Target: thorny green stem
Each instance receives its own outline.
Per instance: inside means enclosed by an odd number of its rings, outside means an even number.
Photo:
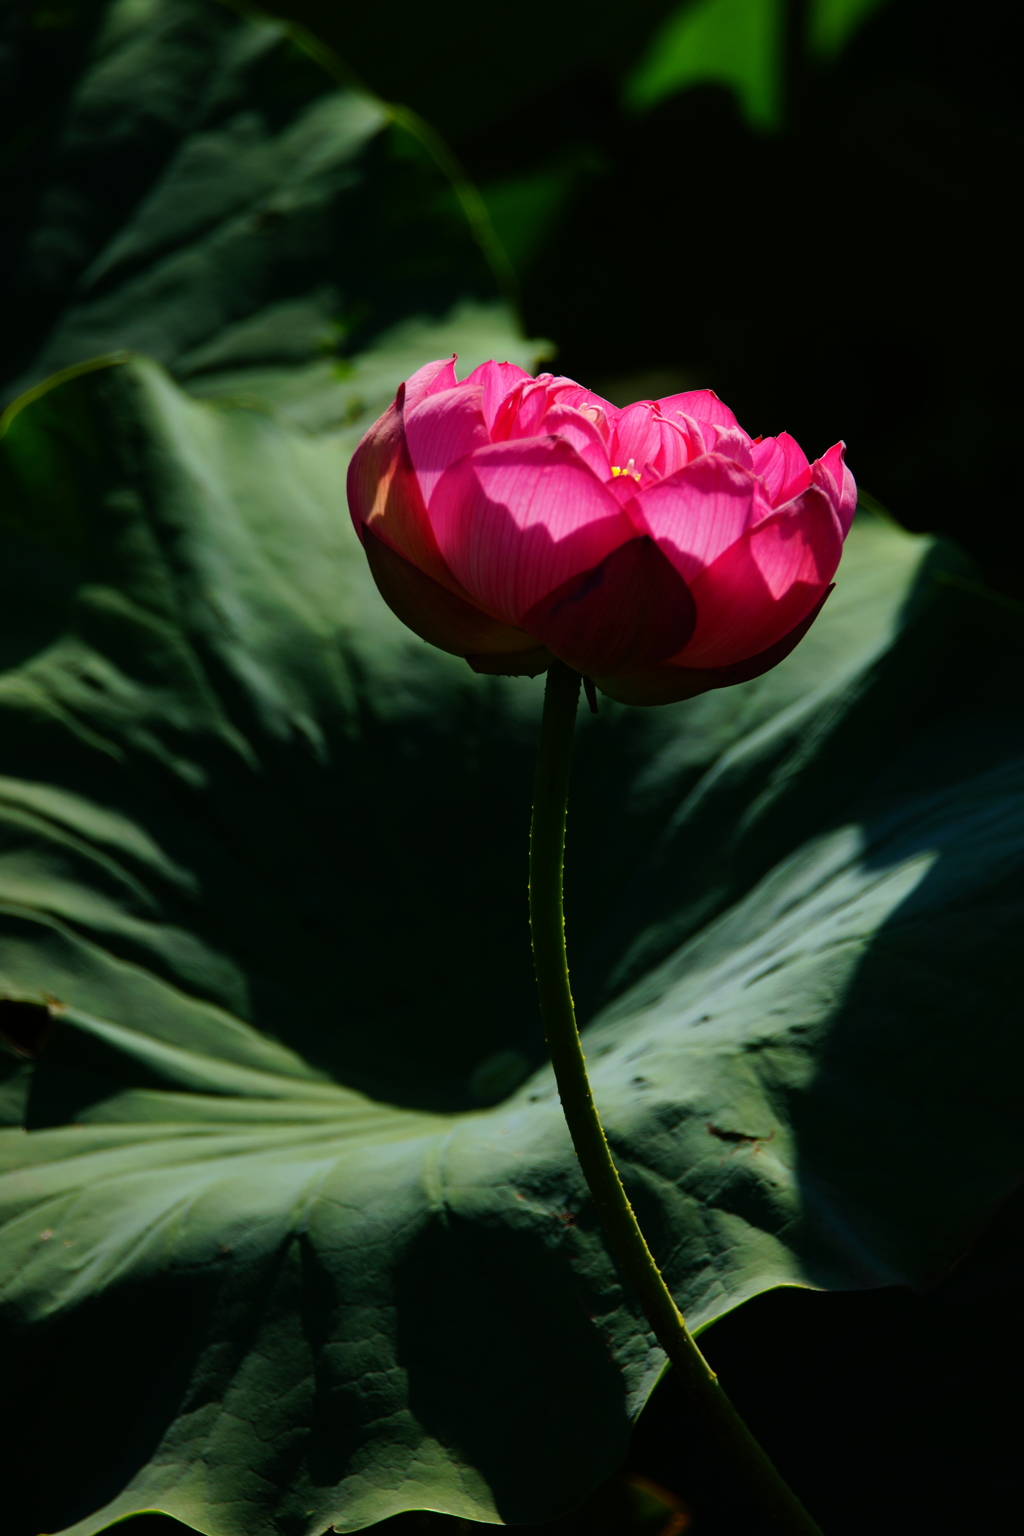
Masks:
[[[650,1252],[620,1178],[594,1102],[575,1019],[565,951],[563,903],[564,838],[570,763],[581,676],[560,662],[548,670],[538,753],[530,847],[530,919],[536,974],[547,1039],[561,1101],[579,1163],[602,1220],[613,1256],[632,1288],[657,1339],[703,1417],[780,1533],[790,1536],[822,1536],[820,1529],[787,1485],[731,1403],[696,1344]]]

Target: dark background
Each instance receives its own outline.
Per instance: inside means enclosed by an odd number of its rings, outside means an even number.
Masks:
[[[1024,8],[1005,0],[977,0],[969,6],[910,0],[549,0],[541,9],[478,4],[470,0],[393,0],[386,6],[327,0],[281,0],[269,9],[315,31],[373,91],[412,107],[443,135],[483,194],[505,248],[527,330],[557,344],[557,369],[624,400],[709,383],[753,433],[791,431],[813,458],[842,436],[859,483],[910,529],[950,532],[972,551],[992,583],[1011,593],[1024,590],[1024,553],[1019,486],[1022,214]],[[23,276],[19,231],[27,229],[52,140],[102,6],[96,0],[0,0],[0,171],[4,200],[0,279],[7,294]],[[653,102],[638,101],[636,80],[672,19],[710,9],[718,14],[719,56],[700,79]],[[755,122],[722,76],[754,23],[770,38],[759,67],[760,90],[774,105]],[[46,328],[39,302],[7,307],[5,351],[16,362]],[[140,142],[115,169],[126,209],[139,193],[131,178],[151,175],[154,146]],[[822,18],[846,23],[831,54],[820,45]],[[55,314],[66,297],[56,279],[46,291]],[[114,212],[109,183],[96,191],[109,219]]]
[[[828,56],[813,45],[815,16],[806,0],[745,0],[773,25],[776,44],[755,111],[717,74],[643,104],[634,85],[661,27],[685,9],[665,0],[547,0],[543,7],[482,6],[465,0],[393,0],[386,6],[327,0],[283,0],[276,8],[324,38],[371,89],[410,106],[443,135],[483,195],[511,263],[507,275],[530,333],[554,340],[558,369],[621,401],[709,383],[753,433],[790,430],[813,457],[842,436],[859,483],[908,528],[953,534],[975,556],[992,586],[1024,596],[1020,476],[1022,58],[1024,8],[991,0],[956,7],[919,0],[881,0]],[[830,1534],[1022,1531],[1018,1408],[1008,1393],[1024,1362],[1020,1309],[1020,1202],[1002,1213],[975,1253],[932,1291],[823,1296],[783,1291],[761,1297],[715,1327],[704,1340],[712,1364]],[[101,7],[90,0],[0,3],[0,144],[5,210],[0,269],[5,294],[23,278],[18,230],[28,227],[41,173]],[[667,1378],[640,1423],[627,1467],[685,1501],[691,1515],[626,1498],[621,1479],[558,1531],[564,1535],[691,1530],[698,1536],[759,1536],[763,1529]],[[45,315],[7,306],[5,348],[16,361],[45,327]],[[469,1530],[467,1523],[408,1515],[389,1530]],[[121,168],[125,208],[136,198],[130,154]],[[131,1527],[136,1536],[174,1524],[145,1516]],[[64,300],[58,273],[47,290],[55,314]],[[738,19],[744,0],[716,0]],[[152,148],[137,147],[142,175]]]
[[[335,0],[283,0],[277,9],[317,28],[377,92],[413,106],[445,136],[489,201],[516,264],[527,328],[558,343],[557,368],[591,386],[666,393],[680,379],[714,386],[752,433],[790,430],[813,457],[842,436],[858,480],[908,527],[954,533],[1004,587],[1020,586],[1024,564],[1019,489],[1021,308],[1024,7],[998,0],[956,5],[927,0],[880,0],[829,58],[813,45],[816,15],[857,13],[847,0],[725,0],[724,32],[748,10],[774,17],[777,40],[769,88],[777,104],[775,125],[751,126],[733,89],[712,81],[692,85],[642,111],[628,106],[629,80],[667,16],[695,9],[654,0],[557,0],[531,11],[451,0],[431,5],[395,0],[385,8],[341,5]]]

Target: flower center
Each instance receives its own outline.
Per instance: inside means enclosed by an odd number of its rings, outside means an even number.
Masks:
[[[625,467],[621,467],[616,465],[611,465],[612,476],[617,477],[625,475],[631,477],[639,483],[641,479],[641,475],[635,466],[634,458],[630,457]]]

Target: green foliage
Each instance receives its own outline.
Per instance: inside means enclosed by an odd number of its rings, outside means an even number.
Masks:
[[[750,124],[763,128],[778,127],[782,114],[782,69],[784,0],[699,0],[695,5],[688,0],[652,39],[648,52],[624,82],[624,100],[634,110],[644,110],[694,84],[721,83],[735,91]]]
[[[496,234],[515,271],[521,275],[530,268],[555,224],[563,214],[577,178],[588,167],[578,157],[547,166],[529,175],[506,178],[491,184],[483,190],[484,202]]]
[[[836,55],[865,21],[885,4],[888,0],[812,0],[808,17],[808,44],[813,52],[826,58]]]
[[[276,24],[246,22],[201,0],[71,8],[61,124],[50,132],[32,220],[22,229],[0,467],[0,1035],[1,1328],[19,1414],[9,1433],[5,1514],[12,1536],[64,1529],[86,1536],[137,1510],[160,1509],[210,1536],[278,1536],[362,1527],[419,1507],[473,1520],[540,1521],[570,1510],[614,1470],[662,1364],[609,1260],[568,1143],[545,1060],[526,941],[525,845],[540,684],[481,678],[403,631],[377,597],[346,515],[343,480],[351,447],[403,377],[433,355],[532,357],[480,248],[481,223],[413,120],[320,73]],[[568,937],[596,1091],[642,1223],[689,1318],[704,1326],[769,1287],[926,1284],[955,1259],[1020,1177],[1020,711],[1018,610],[992,600],[950,553],[865,516],[854,530],[836,591],[809,637],[780,669],[751,684],[664,710],[602,709],[581,722],[569,832]],[[495,183],[488,200],[527,262],[560,194],[548,175]],[[22,192],[38,137],[8,142]],[[74,49],[88,58],[72,90]]]
[[[696,84],[721,84],[734,91],[748,122],[757,129],[779,128],[783,117],[783,82],[788,0],[685,0],[652,38],[646,53],[625,79],[623,90],[625,104],[635,110],[647,110],[673,95]],[[827,59],[837,55],[855,31],[886,0],[814,0],[807,8],[805,45],[810,52]]]
[[[192,402],[150,363],[101,369],[57,387],[14,417],[5,441],[4,519],[18,655],[4,678],[2,991],[18,1005],[11,1037],[39,1060],[8,1059],[3,1246],[9,1358],[27,1375],[7,1497],[12,1530],[100,1530],[115,1514],[156,1507],[216,1536],[362,1526],[408,1507],[527,1522],[569,1507],[614,1466],[661,1364],[610,1264],[571,1153],[543,1054],[531,991],[522,889],[537,684],[484,680],[405,633],[377,598],[343,508],[344,438],[295,433],[258,411]],[[604,710],[582,728],[570,839],[569,930],[596,1091],[634,1200],[679,1299],[698,1326],[769,1285],[920,1283],[948,1265],[1019,1176],[1020,1028],[1010,933],[1019,918],[1019,713],[1005,709],[1006,645],[1018,616],[935,578],[927,546],[870,520],[853,535],[839,588],[804,646],[764,680],[668,710]],[[492,1109],[479,1103],[482,1063],[515,1051],[532,1075]],[[25,1032],[25,1001],[49,1006],[48,1031]],[[68,1448],[57,1474],[48,1461],[53,1440]],[[60,1375],[59,1397],[32,1387]]]
[[[273,405],[298,426],[335,428],[382,406],[410,367],[455,345],[473,361],[506,351],[528,362],[515,323],[450,179],[432,156],[433,140],[413,119],[352,88],[339,87],[273,21],[246,22],[209,0],[118,0],[108,8],[57,132],[29,220],[21,234],[11,302],[14,324],[0,396],[8,401],[50,374],[116,348],[138,350],[159,360],[195,393]]]

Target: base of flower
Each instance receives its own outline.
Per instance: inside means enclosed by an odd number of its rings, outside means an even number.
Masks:
[[[538,647],[527,651],[499,654],[468,654],[465,658],[472,670],[479,674],[518,677],[536,677],[549,669],[555,659],[547,647]]]

